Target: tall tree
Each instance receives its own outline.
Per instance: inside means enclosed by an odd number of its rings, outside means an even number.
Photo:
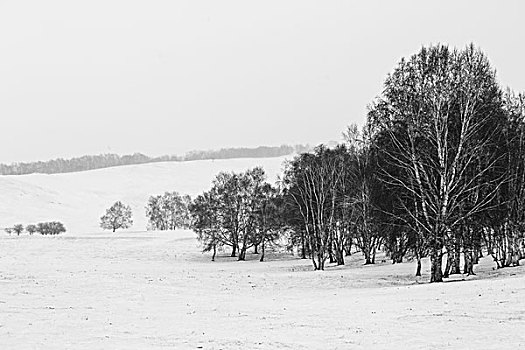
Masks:
[[[431,282],[442,282],[442,259],[446,242],[469,218],[488,210],[504,178],[493,173],[491,169],[498,164],[500,155],[493,151],[493,147],[499,140],[504,125],[501,110],[500,91],[495,79],[495,74],[484,54],[471,45],[463,50],[452,50],[442,44],[425,48],[407,60],[402,60],[386,81],[383,94],[370,110],[368,122],[378,145],[390,145],[381,149],[385,163],[382,173],[383,180],[390,185],[398,187],[406,194],[400,200],[406,215],[403,219],[424,238],[430,249],[431,267]]]
[[[230,240],[224,238],[229,238],[221,224],[218,217],[217,212],[218,205],[217,198],[214,191],[208,191],[196,197],[189,207],[192,219],[191,228],[196,232],[198,240],[199,240],[203,247],[203,252],[213,251],[212,261],[215,261],[217,248],[226,245],[230,245],[234,244]]]
[[[519,265],[519,260],[525,258],[525,132],[525,95],[507,90],[503,96],[503,104],[507,122],[504,132],[503,142],[500,149],[504,154],[504,167],[508,180],[500,189],[494,205],[494,209],[489,215],[481,216],[478,220],[486,226],[483,231],[483,238],[489,254],[491,254],[498,268]]]
[[[315,148],[314,153],[303,153],[287,164],[283,181],[288,198],[300,214],[313,264],[315,270],[324,270],[326,260],[333,254],[335,235],[334,229],[337,225],[337,210],[341,202],[340,198],[341,194],[340,187],[344,176],[346,147],[342,146],[332,150],[322,145]]]

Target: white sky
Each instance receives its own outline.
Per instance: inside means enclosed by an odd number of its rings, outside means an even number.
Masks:
[[[241,0],[237,1],[215,0],[86,0],[0,1],[0,162],[26,161],[112,152],[124,154],[138,152],[151,155],[180,154],[193,149],[323,142],[339,139],[345,126],[353,122],[364,123],[367,104],[381,91],[383,81],[401,57],[413,54],[423,45],[440,42],[462,47],[472,41],[484,50],[497,70],[500,83],[525,92],[525,1],[377,1]]]

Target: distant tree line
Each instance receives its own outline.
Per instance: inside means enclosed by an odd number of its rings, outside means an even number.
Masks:
[[[416,276],[421,274],[421,258],[430,257],[430,282],[440,282],[452,274],[474,274],[474,266],[482,255],[490,255],[498,268],[518,265],[525,256],[525,95],[501,89],[486,56],[472,45],[460,51],[440,44],[423,48],[409,59],[402,59],[385,81],[383,92],[370,106],[366,123],[362,131],[353,125],[344,132],[345,143],[334,147],[319,146],[310,152],[301,153],[287,163],[278,188],[266,183],[263,169],[257,168],[240,174],[220,172],[213,183],[211,189],[196,198],[190,208],[192,224],[205,251],[213,251],[222,246],[229,246],[233,255],[244,261],[248,248],[256,251],[265,242],[286,241],[288,246],[297,248],[303,258],[310,258],[314,269],[323,270],[327,261],[341,266],[354,247],[362,252],[365,264],[374,264],[377,251],[382,250],[397,264],[408,258],[417,260]]]
[[[182,160],[185,161],[197,160],[220,159],[251,158],[265,158],[278,157],[307,151],[311,149],[311,147],[307,145],[297,145],[293,146],[287,145],[282,145],[278,147],[262,146],[255,148],[224,148],[219,150],[203,151],[192,151],[185,155]]]
[[[54,160],[23,163],[4,164],[0,164],[0,175],[20,175],[36,173],[50,174],[74,172],[84,171],[117,166],[141,164],[158,162],[173,161],[179,162],[184,161],[241,158],[255,158],[276,157],[288,155],[297,152],[303,152],[311,148],[306,145],[299,145],[293,146],[283,145],[274,147],[267,146],[263,146],[255,148],[225,148],[220,150],[200,151],[192,151],[183,156],[172,156],[150,157],[140,153],[122,156],[115,154],[108,154],[85,156],[68,159],[59,158]]]
[[[8,165],[4,164],[0,164],[0,175],[22,175],[36,173],[51,174],[84,171],[117,166],[149,163],[154,159],[139,153],[134,154],[121,156],[114,154],[109,154],[89,156],[85,156],[69,159],[63,159],[61,158],[53,160],[23,163],[16,163]]]
[[[24,225],[20,224],[17,224],[12,227],[6,228],[5,227],[4,231],[9,234],[15,234],[18,236],[26,231],[29,235],[33,235],[34,233],[38,233],[42,235],[56,235],[67,232],[65,226],[61,222],[53,221],[51,222],[42,222],[37,224],[33,224],[27,225],[24,229]]]

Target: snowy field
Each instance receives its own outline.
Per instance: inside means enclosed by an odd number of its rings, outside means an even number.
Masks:
[[[270,256],[268,262],[259,263],[253,254],[245,263],[224,256],[212,263],[209,256],[201,254],[193,233],[187,231],[50,237],[33,236],[13,237],[3,236],[0,240],[0,342],[2,349],[519,349],[525,348],[525,268],[510,268],[495,272],[489,259],[483,259],[477,269],[478,275],[441,284],[428,284],[428,262],[424,261],[425,274],[420,280],[413,277],[414,263],[395,265],[364,266],[357,253],[346,267],[330,267],[326,272],[312,272],[310,262],[285,255]]]
[[[525,267],[494,270],[491,259],[483,259],[476,268],[477,276],[456,276],[442,284],[428,285],[428,261],[424,260],[424,275],[416,280],[414,263],[392,265],[386,262],[373,266],[363,266],[361,255],[355,254],[344,267],[329,267],[325,272],[312,272],[310,261],[283,254],[268,256],[268,262],[259,263],[255,255],[249,254],[247,262],[237,262],[225,253],[213,264],[207,254],[202,254],[193,233],[188,231],[164,232],[145,232],[144,204],[150,195],[171,191],[194,195],[208,189],[215,174],[221,170],[243,171],[258,164],[263,165],[272,181],[280,171],[283,159],[212,161],[150,164],[59,175],[0,176],[0,227],[56,219],[65,223],[68,233],[58,237],[0,235],[0,349],[444,349],[525,349]],[[107,207],[118,199],[133,206],[136,225],[129,232],[105,233],[98,228],[99,218]]]

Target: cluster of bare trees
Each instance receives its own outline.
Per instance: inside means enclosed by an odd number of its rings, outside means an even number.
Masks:
[[[150,197],[146,206],[146,215],[149,221],[148,225],[148,229],[155,230],[174,230],[180,228],[189,228],[190,224],[189,210],[189,206],[191,202],[191,197],[187,195],[182,196],[177,192],[166,192],[162,195],[152,196]]]
[[[349,147],[341,145],[333,149],[319,146],[311,153],[303,153],[287,164],[283,180],[283,194],[288,210],[285,222],[292,230],[302,235],[301,248],[303,258],[307,253],[311,258],[315,269],[323,270],[327,259],[340,265],[344,264],[344,256],[349,254],[353,243],[357,243],[365,255],[366,263],[373,263],[375,252],[379,244],[379,237],[374,235],[372,216],[371,196],[372,178],[368,177],[368,160],[362,156],[363,147],[354,144]]]
[[[218,247],[227,246],[231,248],[231,256],[242,260],[246,259],[247,250],[251,248],[257,253],[261,250],[261,261],[264,261],[265,247],[273,242],[278,236],[279,228],[277,221],[281,216],[277,213],[277,190],[266,182],[266,177],[262,168],[257,167],[242,173],[220,173],[216,176],[211,189],[196,197],[190,207],[192,218],[192,226],[203,246],[205,251],[213,251],[213,261]]]
[[[464,257],[464,273],[471,273],[484,248],[493,255],[498,267],[508,266],[511,262],[515,264],[523,257],[522,200],[523,184],[523,141],[522,132],[524,123],[523,96],[510,93],[503,94],[495,78],[495,73],[484,54],[471,45],[463,50],[453,50],[445,46],[439,45],[424,49],[407,60],[402,60],[386,81],[384,92],[370,109],[367,126],[370,141],[377,150],[378,175],[391,199],[391,206],[382,208],[398,232],[410,232],[428,253],[431,261],[431,282],[438,282],[452,273],[459,273],[460,254]],[[442,261],[445,256],[447,265],[443,271]]]
[[[479,241],[486,246],[488,252],[493,258],[499,268],[514,265],[519,265],[519,260],[525,258],[525,94],[516,94],[508,89],[503,95],[503,108],[506,119],[502,137],[502,144],[498,144],[501,160],[503,175],[505,180],[495,194],[492,205],[494,209],[479,218],[482,225],[481,238],[476,237],[476,242]]]
[[[323,270],[327,261],[341,265],[345,265],[345,257],[351,255],[353,247],[363,254],[365,264],[375,264],[377,249],[384,248],[390,254],[394,263],[400,262],[413,246],[414,237],[393,229],[383,208],[391,203],[391,198],[384,195],[385,187],[378,174],[379,170],[377,150],[354,124],[344,133],[345,143],[331,149],[321,145],[315,148],[313,152],[299,155],[287,164],[283,180],[282,194],[285,205],[283,222],[289,233],[292,243],[299,246],[303,258],[310,257],[315,270]]]
[[[234,256],[239,249],[239,259],[243,259],[247,248],[263,243],[256,223],[262,203],[269,200],[275,208],[271,215],[273,232],[287,239],[289,246],[296,246],[303,258],[309,257],[315,269],[323,270],[327,261],[341,265],[354,247],[363,252],[365,264],[374,264],[377,249],[384,250],[395,264],[408,257],[418,260],[416,275],[421,275],[421,259],[429,256],[431,264],[431,282],[439,282],[451,274],[460,273],[460,261],[465,274],[473,274],[475,265],[483,254],[490,254],[499,268],[518,264],[525,256],[525,97],[510,91],[503,92],[496,80],[494,71],[485,55],[472,45],[460,50],[441,45],[424,48],[408,59],[402,59],[385,81],[383,92],[369,108],[367,122],[361,133],[354,125],[344,133],[345,143],[333,148],[319,146],[310,152],[300,154],[287,164],[279,190],[263,184],[260,170],[243,174],[219,174],[212,190],[197,198],[192,209],[195,228],[208,251],[219,245],[231,245]]]
[[[42,235],[56,235],[67,232],[65,226],[61,222],[55,221],[51,222],[43,222],[35,224],[30,224],[24,227],[25,226],[21,224],[17,224],[12,227],[5,228],[4,231],[10,235],[15,234],[18,236],[26,231],[29,235],[33,235],[34,233],[38,233]]]

